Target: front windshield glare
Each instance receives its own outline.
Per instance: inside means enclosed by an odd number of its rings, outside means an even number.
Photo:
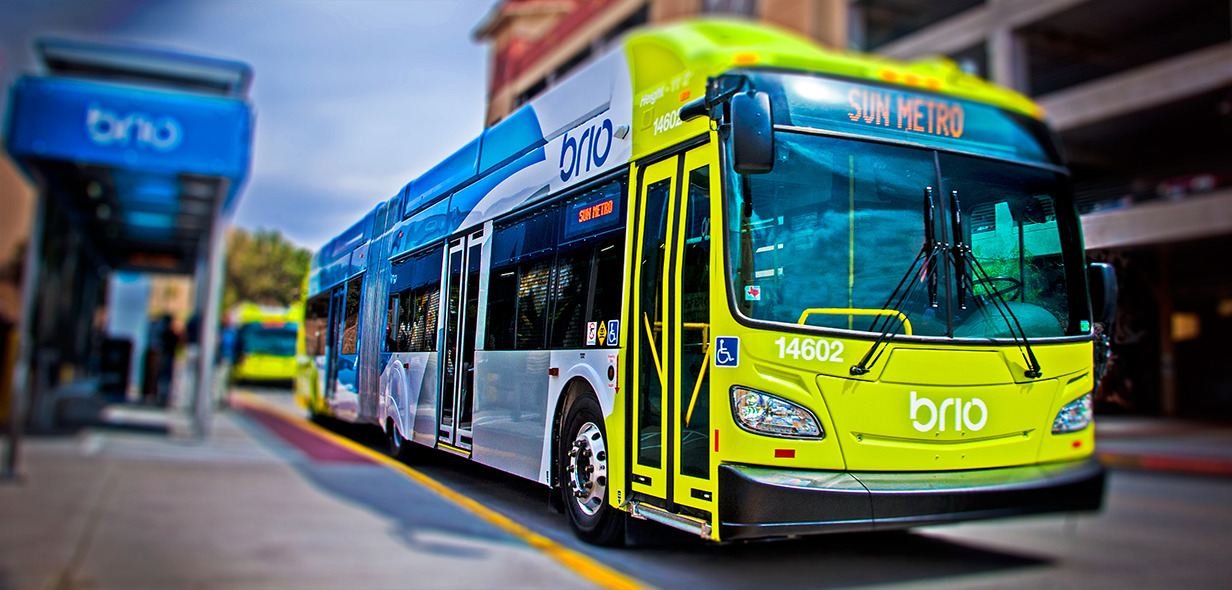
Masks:
[[[935,162],[930,151],[779,132],[775,168],[770,174],[741,176],[731,196],[729,241],[738,310],[752,319],[870,332],[878,314],[925,244],[924,211],[926,188],[936,186]],[[943,314],[930,304],[927,285],[918,285],[899,311],[905,315],[913,335],[944,336],[947,330]]]
[[[1062,245],[1068,224],[1059,229],[1056,204],[1061,184],[1056,174],[1027,167],[918,149],[780,131],[774,171],[763,175],[736,176],[728,198],[728,242],[736,309],[748,319],[877,333],[888,327],[896,334],[986,339],[1012,337],[1008,321],[991,303],[1000,295],[1030,338],[1082,333],[1069,310],[1079,307],[1070,303]],[[979,264],[951,256],[942,245],[952,244],[951,206],[957,201],[964,218],[960,237]],[[930,217],[934,242],[928,243]]]
[[[1071,316],[1071,309],[1080,310],[1085,319],[1085,302],[1080,299],[1071,302],[1072,295],[1067,287],[1067,269],[1081,268],[1081,261],[1066,265],[1068,253],[1062,248],[1062,236],[1069,234],[1069,218],[1057,213],[1064,210],[1059,199],[1061,184],[1057,174],[1043,170],[976,158],[942,153],[938,157],[946,194],[957,190],[957,200],[964,218],[962,242],[971,249],[974,261],[967,269],[969,280],[964,281],[973,293],[966,293],[966,307],[956,306],[954,336],[960,338],[1011,338],[1011,329],[1006,320],[993,306],[979,304],[998,294],[1028,337],[1052,337],[1085,332]]]

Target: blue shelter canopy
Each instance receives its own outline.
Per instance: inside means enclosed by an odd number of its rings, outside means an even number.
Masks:
[[[8,152],[58,203],[110,269],[193,273],[214,222],[234,209],[249,167],[253,125],[252,110],[243,97],[252,75],[249,67],[241,63],[166,52],[65,41],[43,40],[37,46],[52,76],[25,76],[12,87],[6,137]]]

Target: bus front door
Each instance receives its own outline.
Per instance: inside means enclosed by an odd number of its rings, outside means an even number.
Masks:
[[[475,350],[484,231],[480,230],[449,242],[445,285],[446,293],[445,336],[438,418],[438,446],[452,452],[469,455],[472,448],[472,430]]]
[[[642,168],[639,179],[638,226],[633,283],[636,287],[631,308],[632,395],[627,397],[633,428],[629,453],[631,498],[708,522],[715,509],[716,478],[711,467],[712,433],[710,415],[709,366],[713,364],[710,347],[710,276],[711,262],[710,233],[712,209],[711,187],[717,187],[717,158],[711,143]]]

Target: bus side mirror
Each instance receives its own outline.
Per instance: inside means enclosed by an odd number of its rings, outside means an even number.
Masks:
[[[767,93],[751,91],[733,95],[730,105],[732,136],[732,149],[733,169],[740,174],[763,174],[771,172],[775,159],[775,146],[772,114],[770,98]]]
[[[1090,284],[1092,311],[1095,316],[1093,320],[1107,325],[1113,320],[1116,314],[1118,291],[1118,284],[1115,269],[1107,263],[1091,263],[1088,267],[1088,280]]]

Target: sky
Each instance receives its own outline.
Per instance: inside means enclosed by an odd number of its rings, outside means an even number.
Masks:
[[[495,0],[0,0],[0,81],[5,89],[0,108],[7,109],[7,92],[18,75],[41,72],[30,48],[33,40],[43,35],[147,46],[246,62],[255,70],[249,99],[257,113],[251,173],[235,213],[234,224],[249,229],[275,229],[300,246],[315,249],[359,219],[362,215],[479,134],[483,128],[488,49],[472,40],[472,32]]]

